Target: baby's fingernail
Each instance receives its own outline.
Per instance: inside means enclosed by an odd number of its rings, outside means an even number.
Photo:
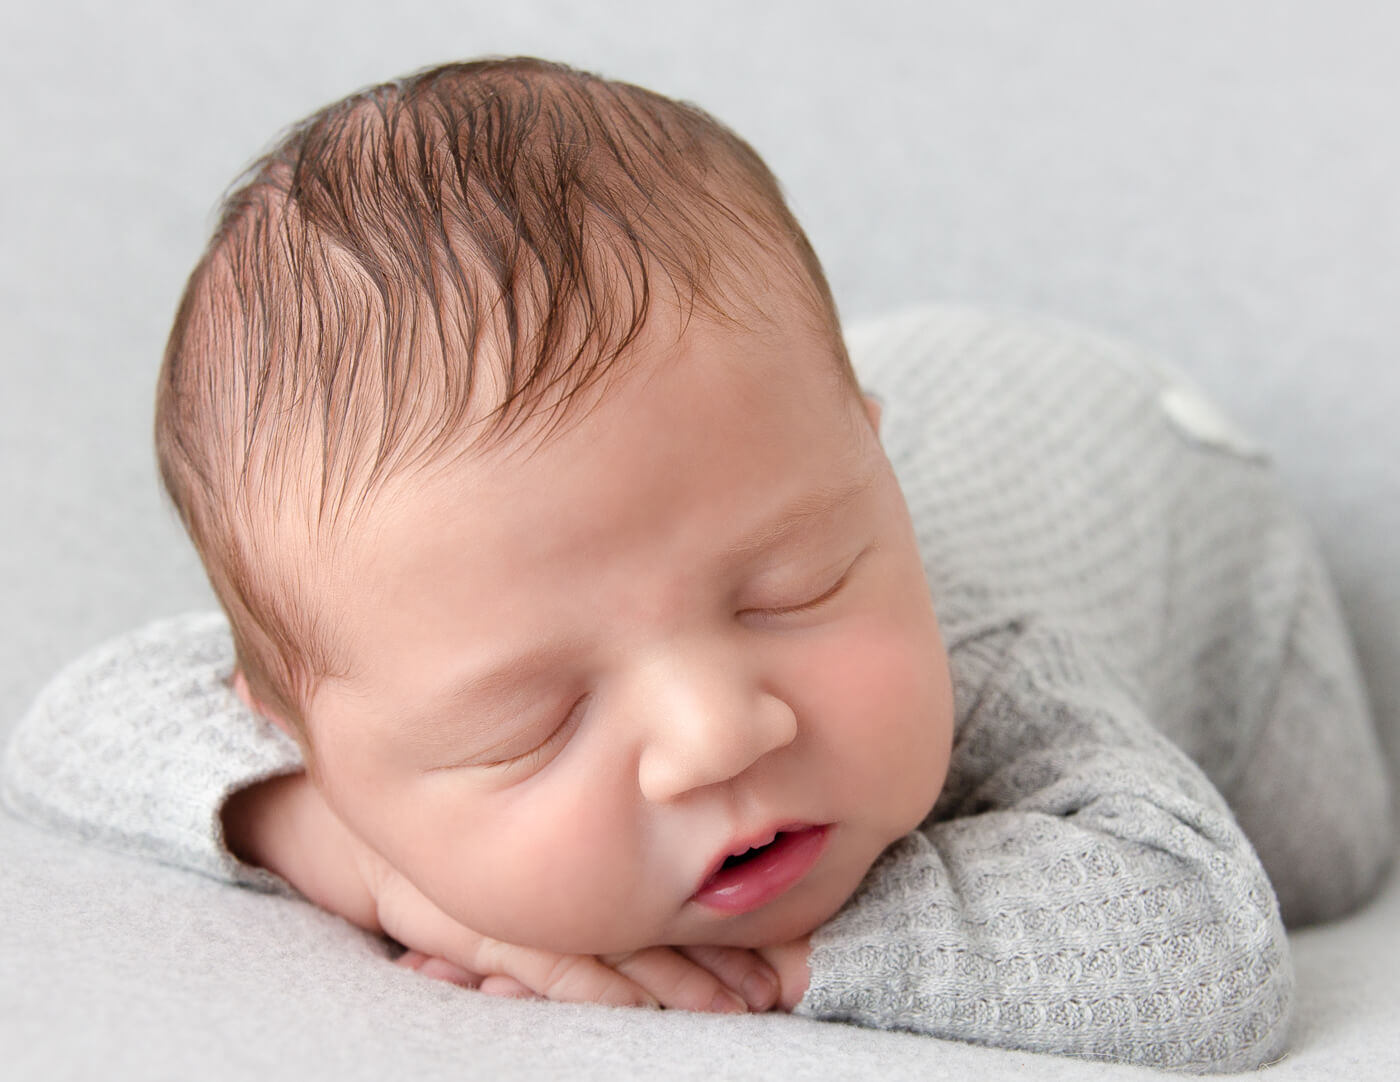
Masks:
[[[659,1009],[660,1003],[644,991],[637,989],[611,987],[599,998],[598,1002],[605,1006],[653,1009]]]
[[[743,996],[749,1008],[758,1011],[767,1011],[777,1000],[778,986],[776,980],[761,971],[754,971],[744,978],[742,985]]]
[[[746,1003],[731,991],[723,988],[716,992],[707,1010],[712,1013],[747,1013],[749,1008]]]

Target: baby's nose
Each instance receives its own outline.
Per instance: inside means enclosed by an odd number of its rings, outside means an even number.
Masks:
[[[735,778],[768,753],[792,743],[797,734],[796,714],[786,702],[765,690],[750,675],[724,665],[704,664],[691,660],[683,664],[673,662],[654,670],[639,690],[643,692],[644,743],[639,762],[639,782],[643,795],[652,802],[669,802],[689,791]]]

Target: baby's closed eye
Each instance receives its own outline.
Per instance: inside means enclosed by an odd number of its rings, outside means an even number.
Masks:
[[[521,752],[513,752],[501,758],[493,758],[473,764],[478,766],[517,773],[530,773],[542,766],[555,754],[577,727],[591,697],[585,694],[579,697],[565,713],[551,726],[545,726],[545,736],[532,746]],[[541,727],[533,727],[528,731],[531,737],[538,737]]]
[[[764,624],[819,610],[840,595],[849,583],[861,559],[870,549],[865,549],[854,557],[850,558],[797,586],[774,593],[784,593],[791,600],[775,599],[773,603],[743,608],[739,613],[745,619]]]

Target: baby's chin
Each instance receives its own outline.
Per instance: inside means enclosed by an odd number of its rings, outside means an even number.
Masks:
[[[758,950],[783,945],[808,936],[837,913],[848,899],[850,891],[833,896],[788,899],[788,905],[775,906],[771,912],[760,911],[740,917],[716,922],[705,921],[697,927],[679,935],[669,943],[651,945],[732,947]]]
[[[780,946],[808,936],[836,915],[850,896],[849,891],[833,899],[815,899],[809,903],[795,906],[789,911],[774,915],[774,919],[757,921],[752,927],[737,927],[725,929],[715,929],[715,933],[697,945],[726,946],[757,949]]]
[[[684,913],[672,926],[640,935],[626,933],[603,935],[576,930],[561,934],[497,938],[523,946],[565,954],[593,955],[603,957],[616,956],[656,947],[704,946],[758,949],[781,946],[809,935],[838,911],[845,899],[834,901],[800,903],[787,907],[774,907],[774,912],[746,914],[742,917],[716,920],[702,914]],[[641,927],[641,915],[631,927]]]

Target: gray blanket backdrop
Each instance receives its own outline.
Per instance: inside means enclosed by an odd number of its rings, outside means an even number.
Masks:
[[[56,665],[104,637],[157,615],[211,603],[196,562],[159,496],[149,446],[151,386],[178,289],[201,247],[217,193],[280,126],[352,88],[440,60],[491,53],[537,53],[696,100],[750,138],[779,174],[825,263],[849,321],[928,299],[1053,312],[1135,338],[1185,368],[1268,446],[1321,534],[1343,595],[1393,761],[1400,757],[1400,425],[1400,138],[1400,14],[1387,3],[1173,0],[977,3],[814,0],[566,3],[561,0],[244,0],[240,3],[57,0],[0,7],[0,509],[0,599],[0,737]],[[773,1017],[736,1019],[492,1002],[393,970],[377,944],[301,903],[267,898],[56,840],[0,814],[0,1076],[12,1078],[688,1078],[885,1077],[1138,1078],[1146,1073]],[[1391,1078],[1400,1058],[1400,889],[1350,921],[1295,936],[1301,1000],[1295,1050],[1270,1078]]]

